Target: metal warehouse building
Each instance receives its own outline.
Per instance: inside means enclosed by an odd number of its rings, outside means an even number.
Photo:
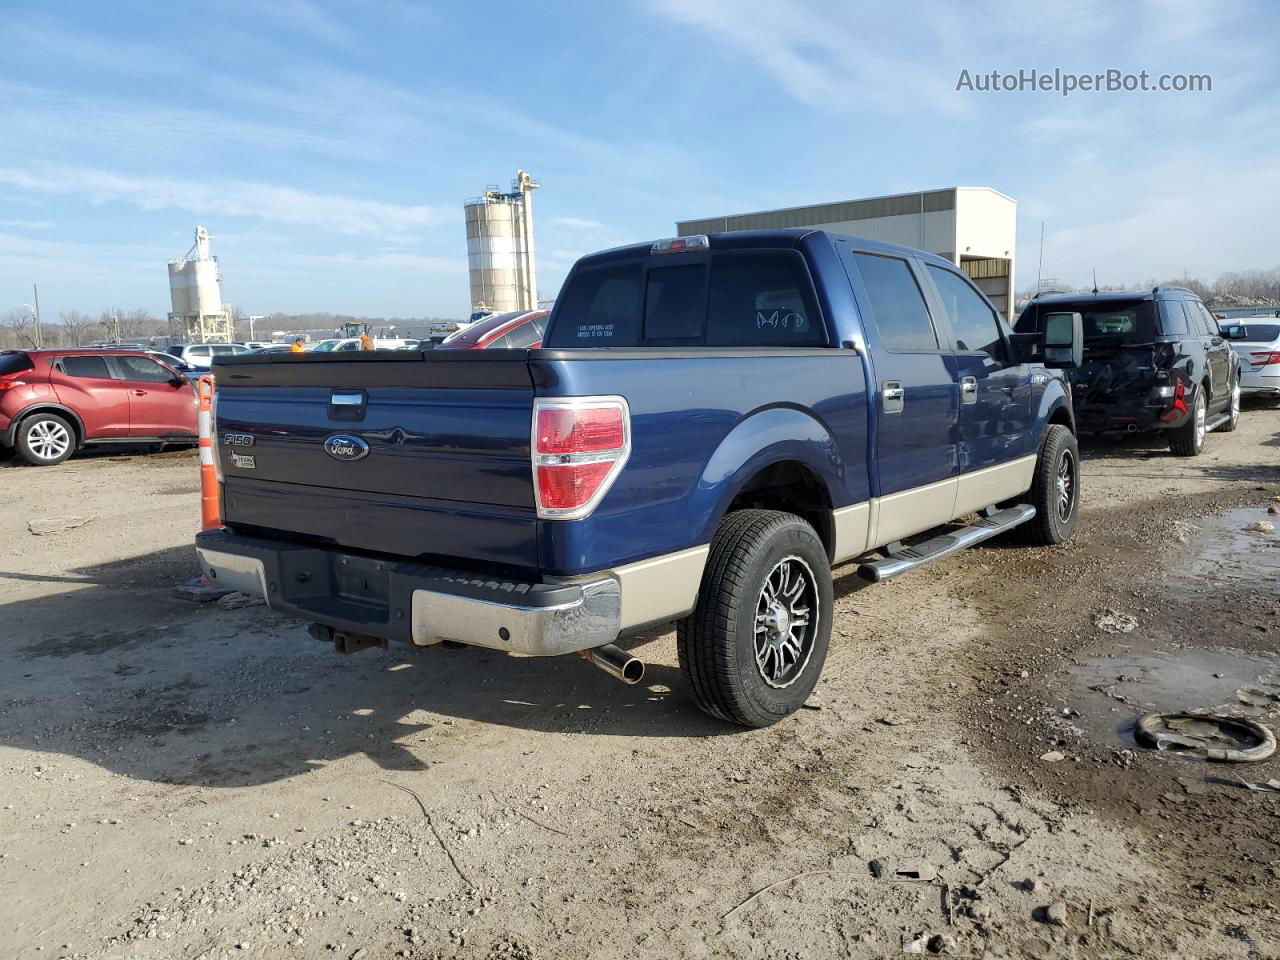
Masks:
[[[681,236],[720,232],[789,227],[812,227],[915,247],[942,256],[962,268],[1010,320],[1014,297],[1014,261],[1016,230],[1016,200],[989,187],[955,187],[936,190],[677,222],[677,232]]]

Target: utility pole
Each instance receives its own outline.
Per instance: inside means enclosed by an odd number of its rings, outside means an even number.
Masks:
[[[43,347],[42,329],[38,290],[38,283],[33,283],[34,299],[34,312],[36,343],[38,349]]]

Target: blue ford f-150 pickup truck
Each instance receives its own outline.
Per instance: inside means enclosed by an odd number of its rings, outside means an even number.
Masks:
[[[671,239],[584,256],[566,279],[540,349],[243,356],[216,360],[215,431],[224,527],[198,536],[200,566],[216,583],[264,596],[272,608],[313,622],[312,633],[347,651],[388,642],[467,644],[530,655],[580,653],[624,681],[638,681],[644,666],[613,642],[648,626],[677,620],[679,659],[701,708],[748,727],[771,724],[800,708],[816,682],[828,649],[833,613],[832,565],[854,560],[863,579],[878,581],[1015,527],[1032,542],[1053,544],[1072,535],[1081,490],[1069,388],[1056,368],[1080,362],[1080,315],[1048,315],[1036,334],[1015,334],[966,276],[941,258],[903,247],[813,230],[774,230]]]

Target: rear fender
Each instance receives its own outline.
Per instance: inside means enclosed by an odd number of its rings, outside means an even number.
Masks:
[[[691,501],[691,516],[699,518],[700,526],[695,543],[709,542],[733,501],[758,473],[775,464],[788,461],[798,462],[808,468],[826,489],[829,501],[834,505],[842,505],[846,468],[837,443],[827,428],[812,415],[792,407],[772,407],[750,414],[728,433],[709,459],[700,476]]]
[[[5,446],[12,447],[16,439],[18,429],[24,419],[34,414],[44,412],[55,414],[70,421],[77,434],[77,445],[82,444],[86,438],[86,433],[84,424],[80,417],[72,410],[59,403],[46,400],[39,400],[22,409],[11,420],[4,434],[0,438]]]

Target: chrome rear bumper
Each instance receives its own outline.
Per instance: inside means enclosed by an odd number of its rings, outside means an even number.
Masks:
[[[413,563],[397,563],[315,547],[238,536],[222,531],[210,531],[197,536],[197,554],[202,572],[214,582],[264,599],[273,610],[359,636],[369,636],[426,646],[447,640],[532,656],[554,656],[595,648],[614,641],[621,631],[622,595],[619,580],[609,575],[570,583],[524,583]]]

